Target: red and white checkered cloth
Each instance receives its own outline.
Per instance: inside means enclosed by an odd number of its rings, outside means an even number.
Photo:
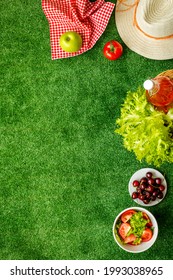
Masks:
[[[49,23],[50,31],[51,49],[52,59],[65,58],[70,57],[81,54],[92,48],[96,42],[100,37],[106,28],[107,25],[115,5],[113,3],[107,2],[103,0],[96,0],[95,2],[91,2],[88,0],[42,0],[42,8]],[[59,45],[59,39],[62,34],[67,31],[75,31],[82,36],[83,43],[81,48],[78,52],[72,53],[64,52]]]

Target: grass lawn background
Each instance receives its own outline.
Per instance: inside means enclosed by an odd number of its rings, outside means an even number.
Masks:
[[[130,259],[172,259],[173,229],[172,225],[173,215],[172,207],[173,195],[173,164],[165,163],[157,169],[167,177],[168,191],[164,201],[153,207],[146,207],[156,216],[159,227],[159,233],[157,241],[148,251],[138,254],[131,254],[124,251],[115,244],[112,234],[113,221],[119,212],[128,207],[137,206],[131,199],[128,193],[128,182],[133,173],[139,169],[148,166],[145,161],[141,162],[137,161],[134,154],[129,152],[123,147],[122,138],[114,133],[116,120],[120,115],[120,108],[128,91],[137,89],[146,78],[153,77],[163,71],[173,68],[173,60],[161,61],[149,60],[133,52],[126,47],[117,33],[114,17],[114,11],[105,31],[92,49],[82,55],[66,59],[52,61],[50,51],[49,26],[41,7],[41,1],[29,1],[15,0],[16,3],[1,1],[1,105],[0,125],[1,148],[0,221],[0,258],[9,260],[18,259],[72,259],[76,260],[85,259],[113,259],[117,260]],[[111,39],[115,39],[122,43],[124,50],[123,56],[116,61],[112,62],[105,59],[102,54],[103,45]]]

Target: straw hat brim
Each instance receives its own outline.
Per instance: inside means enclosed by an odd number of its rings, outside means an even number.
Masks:
[[[147,36],[143,33],[135,26],[133,21],[134,15],[134,7],[130,8],[132,9],[129,9],[125,12],[120,12],[117,7],[115,11],[115,20],[117,29],[120,36],[124,43],[133,51],[142,56],[150,59],[159,60],[164,60],[173,59],[173,37],[165,39],[158,40]],[[117,4],[118,6],[118,2],[117,0]]]

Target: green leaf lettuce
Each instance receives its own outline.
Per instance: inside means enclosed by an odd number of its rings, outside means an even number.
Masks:
[[[147,163],[152,164],[159,167],[162,163],[166,162],[173,163],[173,109],[170,109],[166,115],[164,112],[156,110],[147,100],[145,94],[145,90],[142,88],[138,88],[136,92],[129,91],[123,104],[121,108],[121,114],[120,118],[116,120],[117,129],[114,131],[122,136],[123,136],[123,141],[125,148],[135,153],[136,157],[139,161],[145,159]]]

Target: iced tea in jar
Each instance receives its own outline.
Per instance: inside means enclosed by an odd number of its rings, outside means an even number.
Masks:
[[[152,104],[159,109],[163,110],[165,113],[171,108],[173,108],[173,80],[165,76],[158,76],[152,79],[144,81],[144,87],[146,90],[146,96],[148,101]]]

